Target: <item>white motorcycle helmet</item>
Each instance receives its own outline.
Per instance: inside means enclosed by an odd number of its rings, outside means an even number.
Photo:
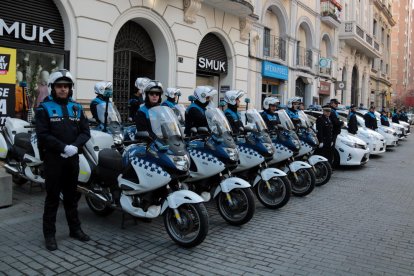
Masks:
[[[273,105],[280,104],[280,100],[278,98],[274,97],[268,97],[264,99],[263,104],[263,108],[267,110],[268,108],[269,110],[270,105]]]
[[[239,98],[243,97],[245,94],[245,92],[241,90],[230,90],[225,93],[224,100],[227,104],[232,105],[236,105],[236,100]]]
[[[292,108],[293,107],[293,103],[297,102],[300,103],[302,102],[302,98],[300,97],[291,97],[293,98],[289,98],[287,102],[287,106],[288,108]]]
[[[53,86],[58,83],[62,83],[69,84],[70,88],[69,97],[71,97],[73,92],[74,84],[73,77],[69,71],[65,69],[61,69],[57,71],[50,74],[48,81],[48,91],[51,96],[53,90]]]
[[[144,91],[146,87],[150,82],[151,80],[149,78],[143,77],[139,77],[141,78],[137,78],[135,82],[135,87],[140,90],[143,91]]]
[[[171,87],[167,88],[164,92],[164,95],[169,98],[175,98],[177,96],[181,96],[181,93],[179,88],[172,88]]]
[[[161,95],[163,94],[163,90],[161,82],[160,82],[156,80],[150,80],[146,86],[145,85],[144,94],[145,97],[144,98],[146,102],[148,98],[147,94],[150,92],[160,93],[159,94],[159,98],[158,103],[161,103]]]
[[[198,86],[194,91],[194,96],[196,99],[197,100],[203,104],[206,103],[207,99],[207,97],[211,97],[217,94],[217,90],[210,86]]]
[[[101,82],[97,82],[94,87],[94,91],[97,95],[101,95],[105,97],[110,97],[112,96],[113,86],[112,82],[103,81]]]

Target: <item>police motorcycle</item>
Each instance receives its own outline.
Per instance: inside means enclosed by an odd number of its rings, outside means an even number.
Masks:
[[[137,218],[155,218],[163,214],[166,231],[174,242],[184,247],[192,247],[201,243],[205,238],[208,232],[208,214],[203,202],[203,198],[191,191],[183,189],[182,181],[188,177],[190,161],[178,124],[176,117],[168,107],[157,106],[149,109],[149,116],[154,137],[150,136],[147,132],[138,132],[136,136],[146,143],[131,144],[125,148],[123,154],[111,147],[113,140],[111,135],[100,131],[91,130],[91,139],[84,145],[84,152],[91,167],[92,175],[77,188],[85,194],[87,203],[91,210],[97,215],[106,216],[110,214],[117,208]]]
[[[301,147],[299,138],[295,132],[295,128],[291,120],[284,109],[276,110],[281,124],[275,129],[270,131],[272,142],[275,148],[275,152],[272,160],[267,163],[271,166],[279,168],[287,174],[291,184],[293,194],[297,196],[305,196],[311,193],[314,189],[316,181],[316,177],[312,166],[308,163],[301,161],[296,161],[294,157],[299,154]]]
[[[190,189],[203,197],[206,202],[212,198],[216,199],[216,204],[219,212],[223,219],[232,225],[241,225],[250,221],[254,214],[255,210],[255,203],[253,194],[250,188],[252,186],[246,181],[237,177],[233,177],[231,171],[238,166],[239,158],[239,153],[236,144],[233,139],[230,126],[225,116],[221,110],[217,108],[208,108],[205,113],[210,131],[205,128],[193,129],[187,145],[191,160],[190,173],[190,177],[184,180]]]
[[[1,129],[0,134],[0,159],[5,160],[5,170],[12,175],[12,180],[16,185],[21,185],[29,181],[40,184],[43,188],[45,181],[42,175],[43,175],[43,163],[41,160],[37,144],[37,138],[34,130],[34,126],[26,121],[16,118],[7,117],[5,124]]]
[[[327,158],[322,156],[313,154],[313,153],[319,144],[316,134],[312,129],[312,125],[307,116],[302,110],[299,110],[298,113],[300,121],[301,122],[297,130],[297,134],[300,140],[300,148],[299,152],[295,158],[297,159],[299,158],[303,161],[309,163],[312,167],[316,177],[315,182],[315,186],[320,186],[326,184],[330,179],[332,175],[332,168]]]
[[[239,153],[239,163],[236,169],[232,171],[233,174],[244,179],[248,179],[254,190],[258,199],[265,207],[273,209],[281,208],[289,201],[291,193],[291,185],[286,173],[278,169],[268,167],[267,162],[273,158],[274,150],[266,125],[261,116],[256,109],[251,109],[246,111],[245,116],[246,120],[242,134],[235,138]]]

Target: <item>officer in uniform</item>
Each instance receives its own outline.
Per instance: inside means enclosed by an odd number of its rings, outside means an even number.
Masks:
[[[298,127],[299,126],[301,122],[299,116],[299,112],[298,114],[299,107],[302,101],[302,98],[300,97],[293,97],[289,99],[288,99],[286,112],[287,114],[290,118],[295,126],[296,127]]]
[[[186,110],[185,115],[185,133],[188,137],[191,133],[191,128],[208,127],[208,123],[205,114],[206,109],[214,95],[217,94],[217,90],[210,86],[198,86],[194,91],[194,96],[195,100],[190,104]]]
[[[84,115],[82,106],[71,99],[74,84],[72,76],[69,71],[63,69],[55,72],[50,75],[48,82],[48,87],[51,98],[47,101],[42,102],[36,111],[36,132],[38,140],[39,149],[44,161],[46,195],[43,218],[43,231],[46,248],[51,251],[56,250],[57,246],[55,235],[56,230],[55,226],[56,216],[60,200],[59,196],[62,191],[64,199],[63,203],[70,232],[69,236],[82,241],[89,241],[90,237],[82,231],[77,209],[77,182],[79,171],[79,159],[78,152],[82,147],[90,138],[90,132],[87,120]]]
[[[399,121],[400,111],[396,109],[395,110],[392,115],[392,122],[395,123],[399,124]]]
[[[167,106],[173,109],[174,109],[178,102],[178,97],[182,95],[181,94],[180,89],[176,88],[174,88],[168,87],[164,92],[165,97],[166,95],[166,100],[161,103],[162,106]]]
[[[101,124],[105,123],[99,120],[99,117],[97,111],[97,106],[101,104],[106,104],[106,103],[112,95],[112,82],[99,82],[95,84],[94,89],[95,94],[97,94],[96,98],[91,101],[90,106],[90,110],[92,114],[92,117],[95,119],[97,123]]]
[[[381,119],[381,125],[386,126],[388,126],[389,128],[390,124],[389,119],[387,115],[387,111],[383,109],[381,112],[380,121]]]
[[[375,106],[370,106],[369,111],[364,115],[365,125],[368,129],[369,128],[373,130],[375,130],[378,128],[377,123],[377,119],[374,112],[375,112]]]
[[[323,114],[318,117],[316,121],[317,137],[319,141],[319,147],[315,153],[323,156],[328,159],[331,164],[333,163],[333,147],[330,145],[333,145],[333,126],[332,122],[330,118],[331,112],[331,107],[323,107]]]
[[[343,125],[343,121],[341,121],[337,112],[337,108],[340,103],[337,99],[331,99],[329,104],[331,109],[330,118],[333,127],[332,134],[332,142],[333,142],[332,146],[332,150],[333,150],[335,145],[337,136],[341,133],[341,129]]]
[[[128,102],[129,113],[129,117],[128,120],[131,121],[134,119],[137,112],[140,107],[144,102],[143,97],[143,92],[147,84],[151,81],[149,78],[141,77],[136,79],[135,84],[135,93],[131,95],[131,96]]]
[[[348,132],[352,134],[357,134],[358,129],[358,125],[356,115],[356,107],[353,103],[350,107],[349,113],[348,116]]]
[[[224,112],[225,115],[232,129],[233,134],[234,134],[238,135],[240,131],[240,128],[243,128],[243,124],[241,120],[241,116],[239,112],[238,113],[238,108],[240,104],[240,98],[244,96],[244,91],[240,90],[230,90],[225,93],[224,100],[227,104],[227,108]]]
[[[278,115],[276,111],[277,111],[278,107],[279,107],[280,101],[278,98],[274,97],[266,97],[263,102],[263,111],[261,114],[262,117],[267,126],[267,128],[271,131],[275,130],[280,123],[280,120]]]

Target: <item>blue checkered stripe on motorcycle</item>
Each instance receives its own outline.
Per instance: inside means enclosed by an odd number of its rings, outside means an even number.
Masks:
[[[276,143],[272,144],[275,146],[276,150],[280,150],[288,152],[291,152],[291,150],[290,150],[286,147],[280,144],[274,144]]]
[[[150,163],[150,162],[140,158],[133,157],[131,160],[131,163],[138,166],[139,167],[143,168],[152,172],[154,172],[159,175],[168,176],[168,173],[163,170],[158,166],[153,163]]]
[[[213,157],[212,155],[198,151],[192,150],[189,151],[189,152],[192,157],[201,158],[199,159],[210,161],[208,162],[213,162],[215,164],[222,164],[222,162],[218,160],[219,159]]]
[[[239,151],[242,153],[244,153],[251,156],[258,156],[259,154],[255,151],[249,148],[245,147],[238,147]]]

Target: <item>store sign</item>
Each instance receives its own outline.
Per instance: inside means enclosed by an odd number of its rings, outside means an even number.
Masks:
[[[225,73],[226,71],[226,63],[225,61],[221,61],[209,59],[203,57],[199,57],[197,67],[201,69],[208,69],[216,72]]]
[[[319,92],[320,95],[330,95],[330,93],[331,83],[323,81],[320,81],[320,85]]]
[[[288,80],[288,67],[270,62],[266,61],[263,61],[262,66],[262,75],[263,77],[267,77],[284,80]]]
[[[10,35],[17,39],[22,39],[28,41],[36,41],[38,40],[41,44],[47,40],[50,44],[55,44],[53,40],[50,35],[55,29],[46,29],[43,27],[35,26],[37,25],[28,26],[29,31],[25,30],[27,29],[26,23],[17,22],[17,21],[9,25],[6,24],[4,20],[0,18],[0,36]]]
[[[16,72],[16,51],[15,49],[0,47],[0,125],[3,126],[7,117],[14,117],[15,94]]]

